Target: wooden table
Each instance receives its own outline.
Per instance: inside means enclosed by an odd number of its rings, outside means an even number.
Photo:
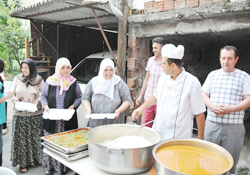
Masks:
[[[82,158],[78,160],[72,161],[67,161],[66,159],[50,150],[49,150],[45,148],[43,150],[44,154],[45,153],[52,157],[66,166],[75,172],[81,175],[115,175],[110,173],[109,173],[102,170],[96,167],[92,162],[90,157],[89,156]],[[145,172],[137,174],[135,175],[147,175],[148,173],[148,171]]]

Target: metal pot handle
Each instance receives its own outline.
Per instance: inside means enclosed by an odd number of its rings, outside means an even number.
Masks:
[[[111,154],[119,155],[123,155],[125,151],[119,148],[113,148],[115,147],[110,148],[112,147],[107,147],[107,152]]]

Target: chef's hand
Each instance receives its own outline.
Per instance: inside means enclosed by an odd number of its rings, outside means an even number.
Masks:
[[[140,106],[141,100],[142,102],[142,98],[143,97],[139,96],[136,101],[136,105],[139,106]]]
[[[118,109],[116,109],[115,114],[115,118],[113,119],[117,119],[121,113],[121,111],[118,107]]]
[[[33,100],[33,104],[35,104],[37,106],[39,102],[39,100],[35,100],[34,102]]]
[[[67,109],[74,109],[74,105],[72,105]]]
[[[44,105],[44,113],[47,113],[45,112],[49,113],[49,109],[48,105]]]
[[[140,115],[141,115],[143,110],[139,107],[140,108],[138,108],[133,111],[131,116],[133,121],[136,121]]]

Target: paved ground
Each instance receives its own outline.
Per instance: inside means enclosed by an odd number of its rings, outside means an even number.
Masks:
[[[12,162],[10,161],[11,143],[11,139],[12,139],[11,135],[12,129],[11,125],[13,104],[12,102],[8,102],[8,111],[7,124],[8,130],[7,134],[3,136],[4,143],[3,148],[3,166],[12,169],[18,175],[24,174],[19,172],[19,167],[12,167]],[[245,123],[246,129],[246,135],[243,148],[242,149],[241,156],[239,161],[237,165],[237,169],[241,168],[245,166],[249,168],[250,168],[250,120],[249,120]],[[42,166],[41,165],[37,165],[37,166],[29,168],[27,173],[25,173],[27,175],[42,175],[44,174],[44,170]],[[71,170],[70,169],[67,173],[67,175],[74,175],[74,172]],[[238,175],[250,175],[250,172],[247,173],[241,174]],[[194,137],[197,137],[195,133],[194,132]],[[52,174],[55,175],[59,175],[56,173]]]

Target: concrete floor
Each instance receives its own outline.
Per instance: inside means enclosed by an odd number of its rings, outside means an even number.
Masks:
[[[3,166],[11,169],[18,175],[25,174],[19,171],[19,167],[12,167],[12,163],[10,160],[11,147],[11,143],[12,135],[11,137],[12,129],[12,114],[13,104],[10,100],[8,103],[8,109],[7,124],[8,130],[7,134],[3,136]],[[250,120],[249,120],[245,123],[246,131],[246,135],[243,148],[242,149],[240,159],[237,165],[237,169],[247,166],[250,170]],[[24,173],[27,175],[43,175],[44,173],[44,169],[41,165],[37,165],[37,166],[29,168],[27,173]],[[74,173],[72,170],[68,170],[67,175],[74,175]],[[242,175],[250,175],[250,172],[243,174],[239,174]],[[53,175],[58,175],[58,173],[53,173]],[[198,137],[197,136],[194,132],[194,137]]]

